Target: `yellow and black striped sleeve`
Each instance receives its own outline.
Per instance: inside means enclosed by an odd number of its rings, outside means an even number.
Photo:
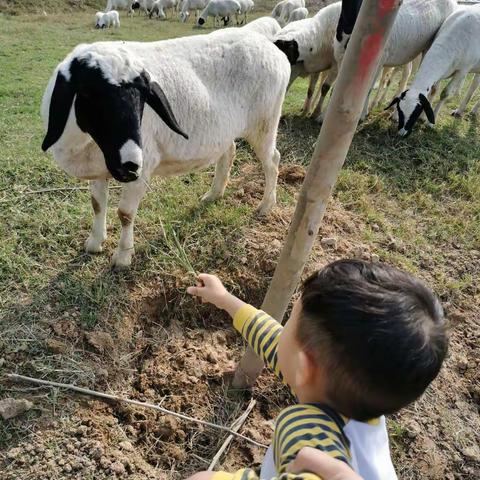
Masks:
[[[277,418],[276,423],[273,446],[275,463],[278,474],[281,475],[285,473],[287,465],[294,459],[302,448],[306,446],[313,447],[349,464],[351,459],[350,455],[349,442],[342,429],[346,420],[328,407],[314,404],[298,404],[285,408]]]
[[[259,476],[255,472],[255,471],[249,468],[244,468],[232,473],[222,471],[218,471],[214,473],[212,480],[259,480]],[[271,480],[322,480],[317,475],[307,472],[299,474],[285,473],[277,477],[273,477]]]
[[[268,367],[272,369],[277,376],[282,379],[281,373],[278,367],[277,356],[277,349],[279,337],[283,329],[280,323],[275,320],[266,313],[250,305],[245,305],[237,311],[234,317],[234,326],[242,335],[258,356],[260,356]]]

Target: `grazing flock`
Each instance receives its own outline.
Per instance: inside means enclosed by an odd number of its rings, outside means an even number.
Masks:
[[[90,181],[94,218],[92,231],[85,243],[86,252],[100,253],[107,234],[106,224],[108,183],[112,177],[123,184],[118,210],[121,227],[120,239],[111,263],[117,268],[129,267],[134,253],[134,222],[138,207],[153,175],[168,176],[186,173],[215,164],[215,173],[211,189],[203,197],[204,202],[216,200],[224,195],[235,154],[235,139],[243,138],[250,144],[263,167],[265,177],[264,196],[257,210],[266,215],[275,204],[277,179],[280,156],[276,146],[277,131],[286,91],[297,77],[310,77],[303,112],[321,123],[327,94],[333,86],[361,5],[361,0],[330,4],[309,19],[304,0],[281,0],[269,15],[248,23],[247,14],[253,7],[253,0],[186,0],[180,5],[174,0],[108,0],[106,12],[97,12],[95,23],[98,27],[120,26],[117,8],[165,19],[168,8],[185,23],[194,10],[199,28],[212,16],[214,24],[226,25],[235,17],[237,26],[218,30],[211,33],[154,42],[102,42],[79,45],[57,66],[44,93],[41,112],[47,132],[41,149],[51,151],[57,164],[72,176]],[[416,122],[424,116],[432,126],[444,102],[459,90],[467,74],[476,73],[466,96],[453,114],[461,117],[480,82],[480,6],[458,6],[455,0],[403,0],[377,73],[380,80],[375,99],[365,102],[363,117],[368,115],[369,107],[384,102],[386,88],[396,72],[402,75],[397,92],[387,108],[395,107],[392,116],[402,137],[410,134]],[[434,109],[431,105],[441,79],[450,79]],[[479,111],[479,101],[472,110],[473,115]]]

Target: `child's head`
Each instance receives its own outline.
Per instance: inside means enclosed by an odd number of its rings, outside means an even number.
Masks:
[[[322,379],[299,376],[300,382],[321,385],[321,399],[346,416],[359,420],[365,420],[396,411],[418,398],[438,373],[446,354],[448,342],[442,308],[437,298],[422,282],[410,275],[384,264],[350,260],[343,260],[332,263],[310,277],[304,284],[301,297],[295,306],[279,345],[279,366],[286,371],[287,382],[298,374],[291,370],[301,368],[321,375]],[[300,353],[300,365],[294,358],[295,347]]]

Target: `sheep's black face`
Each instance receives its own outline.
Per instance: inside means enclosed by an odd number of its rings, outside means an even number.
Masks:
[[[203,26],[205,23],[205,19],[201,17],[198,20],[198,25]]]
[[[296,40],[278,40],[273,43],[287,56],[287,57],[291,65],[295,65],[297,63],[299,56],[299,51],[298,44]]]
[[[101,70],[87,66],[81,62],[74,60],[71,67],[72,79],[75,79],[77,96],[74,103],[76,120],[80,129],[91,136],[103,152],[107,167],[113,177],[119,181],[126,182],[132,181],[137,179],[142,166],[140,127],[145,100],[145,93],[136,85],[142,83],[141,77],[132,82],[115,85],[108,82],[103,76]],[[128,154],[122,152],[125,145],[129,145]]]
[[[140,3],[135,1],[135,2],[132,3],[131,8],[132,10],[136,10],[140,8]]]
[[[189,138],[179,127],[168,101],[159,85],[155,82],[151,82],[149,76],[144,72],[132,80],[115,85],[106,80],[103,73],[99,68],[90,66],[83,60],[73,59],[70,66],[71,77],[68,81],[60,71],[58,74],[50,103],[48,131],[41,148],[45,151],[61,137],[67,121],[72,103],[74,103],[76,121],[80,129],[91,136],[103,153],[107,168],[115,179],[122,182],[134,181],[139,177],[143,162],[141,146],[141,121],[145,103],[149,105],[162,119],[170,129],[183,136]]]

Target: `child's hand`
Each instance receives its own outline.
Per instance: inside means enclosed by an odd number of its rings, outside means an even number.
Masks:
[[[187,293],[201,298],[202,302],[211,303],[217,307],[226,311],[233,317],[236,312],[240,308],[245,304],[244,302],[228,292],[223,285],[219,278],[213,275],[205,274],[198,274],[197,281],[197,286],[192,286],[187,288]]]
[[[325,480],[362,480],[362,478],[351,469],[348,465],[341,461],[333,458],[324,452],[311,447],[303,447],[298,453],[295,459],[290,462],[286,469],[288,473],[299,474],[305,472],[309,472],[315,474]]]

